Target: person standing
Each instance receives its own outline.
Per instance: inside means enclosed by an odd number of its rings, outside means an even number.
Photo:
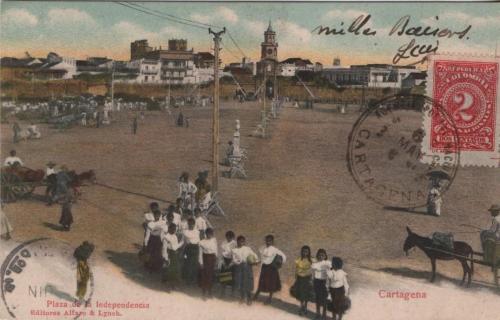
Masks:
[[[53,202],[57,201],[59,199],[68,195],[68,186],[71,180],[71,179],[67,172],[68,171],[67,166],[63,165],[60,167],[60,171],[56,174],[56,189],[55,196],[49,201],[49,205]]]
[[[161,211],[157,209],[153,211],[154,221],[150,221],[147,225],[144,240],[144,246],[145,250],[149,255],[148,261],[146,261],[145,266],[151,273],[154,271],[159,271],[163,265],[162,244],[161,236],[165,223],[161,218]]]
[[[55,168],[55,163],[51,161],[49,161],[46,165],[46,170],[45,177],[44,179],[47,185],[45,192],[45,197],[49,200],[55,196],[57,180],[56,176],[57,172]]]
[[[96,128],[99,128],[100,127],[101,117],[100,111],[97,111],[96,120]]]
[[[221,296],[225,296],[225,287],[229,285],[234,289],[233,284],[233,267],[231,263],[232,261],[232,249],[236,248],[237,244],[235,240],[235,235],[233,231],[227,231],[225,234],[225,240],[221,244],[221,250],[220,275],[219,282],[221,285]]]
[[[138,123],[137,116],[135,116],[133,120],[132,127],[132,133],[135,135],[137,131]]]
[[[76,248],[73,254],[74,257],[77,261],[77,290],[76,295],[80,301],[84,300],[87,290],[88,281],[90,280],[91,274],[90,268],[88,264],[88,260],[90,256],[94,250],[95,246],[87,241],[84,241],[80,246]]]
[[[251,295],[254,288],[254,283],[252,266],[258,262],[258,257],[250,247],[246,246],[246,241],[245,237],[240,235],[237,239],[237,247],[232,250],[232,263],[234,266],[233,278],[234,284],[234,289],[239,291],[240,295],[240,303],[242,303],[246,300],[247,305],[252,305],[252,300]]]
[[[428,195],[427,204],[427,208],[428,214],[439,216],[441,215],[442,195],[440,189],[440,185],[439,181],[432,181],[432,186],[429,191]]]
[[[327,257],[326,251],[323,249],[318,249],[316,256],[316,262],[313,262],[311,267],[313,271],[314,276],[313,283],[314,290],[316,303],[316,320],[321,318],[326,319],[326,308],[327,296],[328,296],[326,280],[327,280],[327,271],[331,269],[331,264]]]
[[[183,235],[186,245],[184,249],[184,255],[185,257],[183,265],[183,279],[187,284],[191,285],[196,283],[199,270],[199,249],[200,235],[199,231],[195,227],[195,221],[191,216],[187,221],[188,225],[188,229],[183,231]]]
[[[204,239],[206,235],[207,234],[205,234],[208,227],[205,218],[202,216],[200,208],[196,208],[194,211],[195,215],[195,227],[198,231],[199,230],[200,235],[200,239]]]
[[[176,124],[178,125],[176,126],[183,127],[184,125],[184,117],[182,112],[180,112],[177,118]]]
[[[197,191],[197,187],[190,181],[189,180],[189,175],[187,172],[183,172],[180,177],[179,180],[179,193],[178,197],[182,198],[184,205],[187,209],[192,211],[194,210],[195,202],[195,195]]]
[[[13,127],[13,143],[18,143],[18,142],[20,138],[19,136],[21,131],[21,127],[19,126],[18,122],[14,122]]]
[[[0,237],[5,240],[7,240],[11,239],[11,233],[13,229],[4,211],[4,204],[2,200],[1,202],[0,215]]]
[[[295,274],[296,278],[293,286],[295,290],[294,296],[300,303],[299,315],[307,315],[307,305],[312,293],[311,276],[312,278],[312,267],[311,250],[309,246],[306,245],[301,248],[300,254],[300,258],[295,260]]]
[[[61,216],[59,222],[62,226],[64,231],[70,231],[70,229],[71,225],[74,221],[72,213],[72,203],[73,199],[70,195],[66,195],[64,198],[62,205]]]
[[[200,285],[202,292],[203,299],[206,299],[207,295],[210,299],[212,296],[212,288],[214,280],[215,271],[218,251],[217,242],[214,236],[214,232],[212,228],[206,228],[206,239],[201,240],[199,244],[200,250],[199,256],[199,260],[201,268],[200,273]]]
[[[343,315],[348,308],[348,306],[346,303],[346,296],[348,296],[349,291],[349,287],[347,279],[347,273],[342,269],[343,265],[342,259],[338,257],[333,257],[331,263],[332,269],[327,271],[328,286],[330,295],[332,300],[331,311],[333,320],[341,320]]]
[[[179,241],[176,232],[177,227],[173,223],[168,225],[168,232],[162,234],[162,254],[164,261],[164,266],[162,276],[162,281],[166,283],[169,288],[175,289],[179,284],[181,280],[180,258],[179,255],[180,255],[179,250],[184,244],[183,240]]]
[[[279,269],[286,260],[286,255],[280,250],[274,246],[274,235],[267,235],[265,238],[265,246],[260,249],[261,260],[262,262],[261,270],[259,279],[258,288],[254,296],[255,301],[260,293],[260,292],[269,293],[269,297],[265,302],[265,304],[271,304],[273,293],[281,290],[281,283],[279,273]]]
[[[481,243],[483,251],[484,253],[485,249],[485,243],[486,239],[499,240],[500,240],[500,205],[492,205],[488,210],[492,216],[491,225],[489,229],[481,231],[480,236]]]

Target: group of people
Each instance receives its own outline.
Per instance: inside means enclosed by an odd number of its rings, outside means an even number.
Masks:
[[[306,315],[308,311],[307,306],[309,301],[315,302],[316,306],[316,319],[326,319],[327,310],[331,310],[333,319],[340,319],[350,306],[350,301],[347,297],[349,293],[349,285],[347,279],[347,274],[343,269],[343,260],[339,257],[334,257],[329,260],[325,249],[318,249],[315,258],[311,258],[311,250],[309,246],[303,246],[300,253],[300,257],[295,260],[295,282],[291,288],[290,292],[300,303],[299,315]]]

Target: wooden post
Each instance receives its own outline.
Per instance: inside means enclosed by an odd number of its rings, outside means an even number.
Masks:
[[[212,31],[209,27],[209,34],[214,34],[214,54],[215,58],[214,69],[214,101],[213,105],[212,126],[212,192],[215,193],[218,189],[218,180],[219,172],[218,168],[219,158],[219,95],[219,56],[221,35],[226,32],[225,26],[222,31],[216,32]]]

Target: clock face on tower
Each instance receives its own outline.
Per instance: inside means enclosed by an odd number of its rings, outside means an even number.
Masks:
[[[270,55],[273,53],[273,50],[270,48],[267,49],[267,54]]]

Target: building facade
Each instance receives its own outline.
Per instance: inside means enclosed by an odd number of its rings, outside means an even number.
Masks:
[[[418,72],[414,66],[409,66],[403,67],[384,64],[368,64],[366,65],[355,65],[348,67],[323,68],[322,72],[322,76],[331,82],[339,86],[359,86],[373,88],[401,88],[402,86],[403,80],[413,73]]]

